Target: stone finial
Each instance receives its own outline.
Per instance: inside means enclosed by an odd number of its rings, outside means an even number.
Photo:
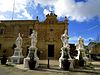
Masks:
[[[53,16],[53,11],[50,11],[50,15]]]
[[[65,20],[68,20],[66,16],[65,15]]]
[[[36,20],[38,20],[38,16],[36,16]]]

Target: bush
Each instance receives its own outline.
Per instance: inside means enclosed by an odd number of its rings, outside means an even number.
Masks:
[[[7,60],[7,59],[4,55],[1,59],[1,64],[4,64],[2,65],[6,64]]]
[[[63,69],[65,70],[69,70],[70,64],[71,63],[67,60],[62,60]]]
[[[32,48],[30,55],[29,54],[30,60],[28,61],[29,67],[32,71],[33,70],[35,69],[36,61],[34,59],[34,54],[35,50],[33,49]]]

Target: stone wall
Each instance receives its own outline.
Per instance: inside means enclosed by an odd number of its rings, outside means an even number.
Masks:
[[[57,19],[57,15],[53,14],[49,14],[49,16],[46,16],[46,20],[42,22],[39,22],[38,18],[35,20],[7,20],[1,21],[0,25],[1,30],[2,29],[1,27],[4,26],[4,33],[2,34],[0,34],[0,41],[1,47],[0,52],[0,56],[2,56],[2,53],[5,48],[7,51],[7,56],[11,56],[13,55],[13,51],[14,51],[12,48],[14,43],[15,45],[15,41],[18,35],[18,33],[21,33],[21,35],[23,39],[23,47],[22,45],[23,51],[23,55],[26,57],[28,50],[29,45],[30,47],[30,43],[31,39],[29,38],[30,36],[30,34],[33,29],[37,31],[38,35],[38,39],[37,37],[38,42],[37,45],[39,57],[41,59],[47,59],[48,55],[48,45],[53,44],[54,46],[54,57],[51,58],[54,59],[58,59],[60,55],[59,56],[60,52],[60,48],[62,47],[62,43],[60,39],[61,35],[63,34],[65,29],[68,29],[68,21],[66,20],[62,22],[59,22]]]

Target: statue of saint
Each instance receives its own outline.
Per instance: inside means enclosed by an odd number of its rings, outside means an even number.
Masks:
[[[75,58],[79,60],[80,55],[83,57],[85,57],[85,53],[84,42],[83,38],[80,36],[78,42],[77,46],[76,44],[76,49],[78,52],[77,56]]]
[[[65,30],[64,34],[61,35],[61,39],[63,44],[63,47],[67,47],[68,46],[68,42],[69,36],[67,34],[67,30]]]
[[[84,41],[81,36],[80,38],[79,36],[78,47],[80,49],[84,49]]]
[[[31,47],[36,47],[37,39],[37,32],[34,30],[33,29],[30,39],[31,37]]]
[[[17,47],[17,48],[21,48],[22,44],[22,37],[20,35],[20,33],[19,33],[15,43]]]

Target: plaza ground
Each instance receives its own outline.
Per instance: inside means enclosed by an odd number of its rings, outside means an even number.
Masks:
[[[1,65],[0,66],[0,75],[100,75],[100,61],[92,61],[92,63],[94,67],[94,69],[76,69],[72,71],[66,71],[59,69],[59,64],[58,60],[50,60],[50,69],[47,68],[48,61],[46,60],[40,60],[39,63],[41,67],[35,70],[31,70],[27,69],[24,68],[23,64],[18,65],[20,64],[18,64],[13,66]]]

